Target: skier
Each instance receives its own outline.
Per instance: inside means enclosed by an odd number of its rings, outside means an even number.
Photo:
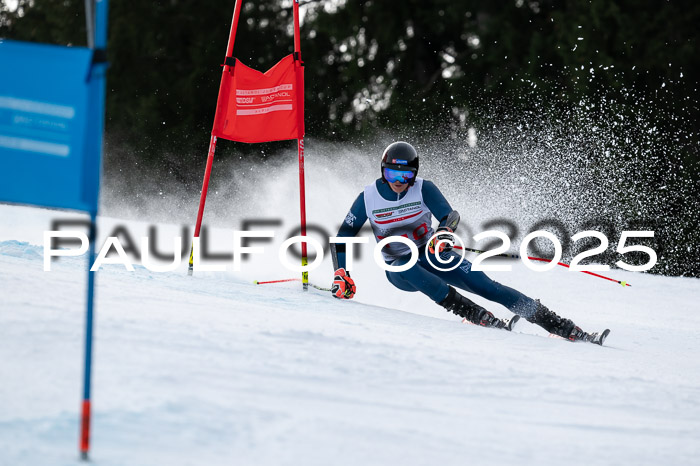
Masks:
[[[418,262],[409,269],[401,272],[386,271],[386,276],[393,285],[402,290],[412,292],[420,291],[441,306],[472,323],[483,326],[510,329],[520,316],[554,334],[572,341],[582,340],[602,344],[608,332],[598,335],[584,332],[570,320],[560,317],[539,302],[513,289],[492,280],[483,272],[471,270],[471,263],[464,258],[455,270],[439,271],[428,262],[425,249],[427,242],[430,255],[439,254],[443,260],[460,260],[460,256],[452,250],[452,235],[456,230],[460,220],[458,212],[453,209],[433,182],[418,177],[419,157],[413,146],[405,142],[394,142],[385,149],[381,163],[381,177],[364,189],[355,200],[338,232],[337,237],[355,237],[368,218],[377,241],[390,236],[404,236],[414,242],[419,251]],[[335,274],[331,292],[335,298],[351,299],[357,290],[354,281],[345,269],[346,261],[345,243],[331,244]],[[517,315],[509,322],[503,321],[458,292],[457,287],[503,305]],[[392,242],[381,250],[386,263],[393,266],[405,265],[411,259],[410,248],[401,242]],[[436,238],[429,240],[435,234],[431,225],[432,216],[439,220]]]

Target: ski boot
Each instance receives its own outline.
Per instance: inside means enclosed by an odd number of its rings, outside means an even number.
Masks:
[[[601,346],[611,330],[607,329],[601,333],[588,334],[570,320],[561,317],[551,311],[537,300],[537,309],[533,316],[526,319],[529,321],[540,326],[552,334],[571,341],[585,341],[597,344]]]
[[[571,341],[579,341],[577,340],[585,341],[596,344],[602,346],[610,331],[611,330],[607,329],[602,332],[590,333],[583,332],[578,326],[575,326],[573,330],[568,339]]]
[[[437,304],[443,307],[448,311],[462,317],[467,321],[476,325],[505,329],[510,331],[519,318],[517,315],[508,321],[502,320],[496,317],[490,312],[458,293],[454,287],[450,286],[448,294],[446,298]]]

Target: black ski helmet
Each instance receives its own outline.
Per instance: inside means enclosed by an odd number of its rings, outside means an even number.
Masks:
[[[415,149],[410,143],[399,141],[391,144],[384,150],[381,164],[382,180],[386,182],[384,175],[384,168],[397,170],[414,171],[414,177],[409,180],[409,185],[413,185],[417,176],[419,165],[419,157]]]

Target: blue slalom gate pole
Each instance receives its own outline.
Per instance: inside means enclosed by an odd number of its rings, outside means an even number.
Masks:
[[[91,78],[90,99],[98,104],[91,108],[98,109],[98,114],[93,115],[95,126],[91,128],[92,132],[99,134],[99,144],[91,149],[102,155],[102,135],[104,128],[105,86],[107,65],[106,58],[108,15],[108,0],[87,0],[86,4],[95,1],[95,27],[91,30],[89,26],[91,21],[91,9],[86,8],[88,17],[88,44],[93,50],[93,61],[91,69]],[[85,327],[85,342],[83,392],[81,412],[80,452],[82,459],[87,462],[90,444],[92,360],[93,348],[95,273],[90,270],[95,260],[95,254],[97,207],[89,213],[91,220],[90,224],[88,258],[89,256],[88,271],[87,303]],[[89,34],[94,31],[94,40]],[[98,196],[99,190],[94,195]],[[97,159],[102,160],[100,155]]]
[[[86,312],[85,333],[85,351],[83,389],[83,393],[81,421],[80,449],[81,457],[84,461],[88,459],[90,432],[91,408],[91,381],[92,359],[93,328],[94,326],[94,295],[95,273],[90,269],[95,260],[96,222],[96,215],[91,213],[91,220],[89,236],[88,265],[87,308]]]

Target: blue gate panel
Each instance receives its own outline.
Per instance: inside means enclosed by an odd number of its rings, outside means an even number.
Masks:
[[[0,201],[96,212],[100,180],[103,102],[101,98],[104,70],[92,65],[92,50],[79,47],[67,47],[0,40],[0,157]]]

